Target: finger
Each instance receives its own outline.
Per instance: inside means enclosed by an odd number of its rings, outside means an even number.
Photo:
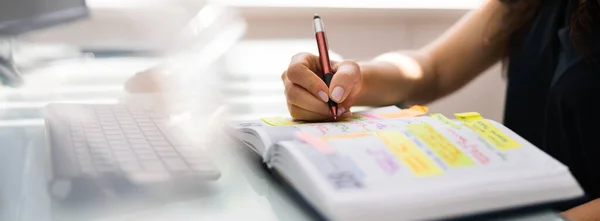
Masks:
[[[326,102],[329,100],[328,91],[329,91],[326,85],[323,81],[315,72],[318,72],[319,67],[318,62],[318,57],[314,55],[306,53],[302,53],[293,57],[286,74],[285,77],[293,83],[300,86],[306,90],[315,97],[320,99],[322,102]]]
[[[295,105],[291,104],[288,103],[288,108],[290,113],[292,117],[293,118],[297,120],[310,121],[322,121],[326,120],[331,119],[331,115],[325,115],[307,110],[299,107]]]
[[[321,100],[315,97],[305,89],[295,84],[288,80],[285,84],[285,94],[288,102],[301,108],[307,110],[325,115],[331,115],[327,104]]]
[[[338,103],[341,103],[352,93],[354,85],[356,85],[361,79],[360,69],[357,63],[350,61],[345,61],[339,63],[334,66],[335,73],[332,80],[329,93],[332,100]]]

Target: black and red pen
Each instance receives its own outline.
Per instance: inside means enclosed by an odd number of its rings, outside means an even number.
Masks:
[[[322,19],[318,14],[315,14],[313,18],[314,24],[314,28],[318,49],[322,70],[321,77],[329,89],[331,81],[333,77],[333,72],[331,67],[331,63],[329,58],[327,40]],[[337,103],[330,98],[328,101],[328,105],[333,115],[334,120],[337,119]]]

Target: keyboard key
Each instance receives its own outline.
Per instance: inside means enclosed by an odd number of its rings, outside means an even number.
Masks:
[[[154,160],[150,160],[148,161],[140,161],[140,163],[145,170],[150,171],[161,172],[166,170],[167,169],[163,166],[162,162]]]
[[[148,126],[144,127],[140,127],[142,131],[147,132],[157,132],[161,133],[160,132],[155,126]]]
[[[86,131],[85,136],[88,138],[100,138],[104,137],[103,133],[92,133],[94,132],[87,133]]]
[[[117,160],[118,161],[137,161],[137,158],[135,154],[130,150],[115,150],[113,154]]]
[[[149,141],[149,143],[153,146],[168,146],[169,144],[168,142],[162,141]]]
[[[129,128],[125,129],[124,127],[123,132],[126,134],[140,134],[142,133],[139,129],[135,128]]]
[[[140,122],[137,124],[141,127],[155,127],[155,124],[151,122],[146,123],[142,122]]]
[[[156,154],[155,154],[152,152],[151,153],[139,154],[138,157],[139,160],[157,160],[158,162],[159,158]]]
[[[173,151],[157,151],[157,153],[160,157],[164,159],[165,158],[180,158],[179,154],[177,152]]]
[[[104,142],[92,142],[94,143],[89,143],[89,148],[92,149],[108,149],[109,147],[108,143]]]
[[[108,142],[110,145],[111,146],[119,146],[117,145],[126,146],[130,146],[130,145],[126,139],[110,139],[112,140],[108,140]]]
[[[119,125],[118,122],[114,121],[101,121],[100,124],[102,126],[117,126]]]
[[[105,138],[101,137],[88,137],[86,140],[87,143],[98,143],[105,142]]]
[[[184,161],[180,159],[172,158],[174,159],[162,159],[164,163],[165,163],[169,170],[174,171],[183,171],[188,170],[188,167]]]
[[[132,151],[139,155],[150,154],[155,155],[155,151],[151,149],[135,149]]]
[[[131,134],[126,134],[126,137],[129,139],[135,139],[135,138],[139,139],[143,139],[145,138],[143,134],[139,133],[133,133]]]
[[[141,119],[136,119],[136,122],[138,122],[138,124],[141,123],[152,123],[153,121],[151,119],[147,118],[139,118]]]
[[[126,137],[122,134],[107,134],[106,137],[109,140],[126,140]]]
[[[120,166],[121,169],[126,172],[137,172],[142,171],[142,169],[141,165],[137,162],[134,161],[132,162],[121,163]]]
[[[84,123],[83,126],[84,129],[97,128],[98,128],[101,126],[97,123]]]
[[[158,130],[154,130],[156,131],[143,131],[144,135],[149,136],[147,137],[154,136],[158,136],[163,137],[163,134]]]
[[[150,145],[149,142],[143,139],[133,139],[129,140],[129,143],[133,144],[131,145],[136,144],[143,144]]]
[[[167,145],[163,145],[159,146],[153,146],[152,148],[157,151],[174,151],[174,150],[171,146]]]
[[[117,131],[121,130],[120,126],[116,125],[102,125],[102,129],[105,130]]]
[[[153,141],[162,141],[167,142],[167,140],[162,136],[150,136],[148,135],[145,137],[148,141],[152,142]]]
[[[85,133],[102,133],[103,131],[99,128],[87,128],[83,131],[85,131]]]
[[[147,143],[135,143],[131,144],[132,149],[151,149],[151,148],[150,144],[146,142]]]

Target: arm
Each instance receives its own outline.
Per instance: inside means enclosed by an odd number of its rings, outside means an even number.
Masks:
[[[464,17],[443,35],[433,42],[416,51],[405,53],[396,52],[382,55],[370,61],[361,63],[360,67],[363,74],[362,90],[357,97],[356,105],[367,106],[375,106],[396,104],[400,102],[415,103],[427,103],[451,93],[463,86],[501,59],[503,50],[507,45],[507,40],[485,43],[486,37],[498,30],[500,21],[506,9],[504,5],[496,0],[490,0],[478,10],[474,10]]]
[[[587,203],[571,209],[562,213],[562,216],[571,221],[587,221],[600,220],[600,199],[597,199]]]

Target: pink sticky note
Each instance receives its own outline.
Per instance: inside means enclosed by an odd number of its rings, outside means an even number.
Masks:
[[[319,151],[319,152],[327,154],[335,152],[335,149],[334,149],[328,144],[324,141],[317,137],[309,133],[303,132],[296,132],[296,137],[300,139],[302,141],[310,145]]]

